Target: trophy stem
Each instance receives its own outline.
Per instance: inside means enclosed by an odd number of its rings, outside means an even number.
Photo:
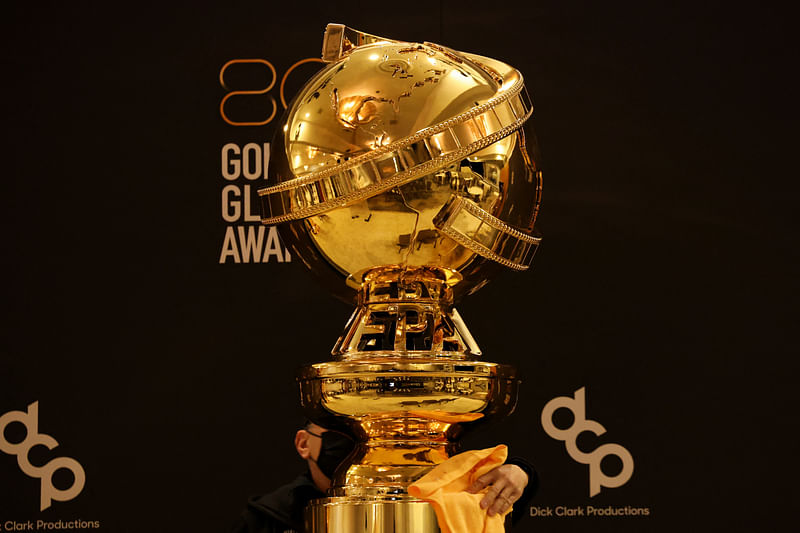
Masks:
[[[389,266],[369,270],[362,276],[358,306],[333,351],[336,361],[305,366],[298,378],[303,406],[312,420],[327,428],[347,427],[359,441],[355,451],[337,468],[328,497],[313,501],[306,511],[307,530],[316,533],[374,533],[394,532],[435,533],[439,531],[431,505],[408,495],[408,486],[457,452],[457,440],[466,428],[493,417],[510,415],[516,403],[518,382],[512,367],[474,360],[481,352],[452,304],[452,284],[459,280],[451,273],[438,268]]]
[[[360,276],[356,282],[361,284],[357,307],[331,353],[335,359],[352,361],[361,359],[390,358],[432,358],[467,359],[481,357],[481,351],[453,304],[452,286],[461,280],[457,273],[440,268],[430,267],[416,267],[386,266],[370,269]]]

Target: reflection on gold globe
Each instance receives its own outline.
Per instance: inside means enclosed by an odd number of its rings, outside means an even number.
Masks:
[[[339,35],[329,30],[324,49],[330,62],[303,87],[289,108],[273,142],[268,187],[260,191],[266,223],[282,223],[280,233],[293,252],[338,295],[352,301],[364,273],[377,266],[432,267],[448,271],[455,299],[480,288],[501,269],[527,269],[539,239],[532,235],[541,189],[541,176],[537,168],[535,138],[527,122],[532,110],[519,71],[499,61],[452,50],[435,44],[398,42],[358,33],[352,40],[345,27]]]

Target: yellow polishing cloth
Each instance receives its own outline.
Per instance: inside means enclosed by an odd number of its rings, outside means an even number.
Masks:
[[[504,517],[511,509],[500,515],[488,516],[487,510],[480,508],[480,502],[488,490],[488,487],[475,495],[465,490],[478,478],[505,462],[507,455],[507,446],[499,445],[493,448],[469,451],[454,456],[437,466],[427,474],[408,487],[409,495],[428,501],[433,505],[442,533],[504,533]]]

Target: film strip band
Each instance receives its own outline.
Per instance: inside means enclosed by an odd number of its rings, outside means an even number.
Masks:
[[[326,26],[326,30],[323,37],[322,60],[326,62],[333,62],[341,58],[355,48],[367,44],[386,41],[391,42],[395,41],[366,33],[353,29],[341,24],[331,23]]]
[[[463,197],[453,196],[432,221],[437,229],[463,246],[482,256],[515,270],[528,270],[541,238],[529,235],[514,228],[489,213],[470,200]]]
[[[339,207],[362,200],[414,180],[439,168],[457,161],[513,133],[531,116],[533,108],[520,73],[515,71],[513,76],[509,76],[500,93],[484,103],[454,117],[404,138],[351,159],[339,165],[286,181],[258,191],[262,205],[262,213],[270,213],[261,220],[267,225],[314,216]]]

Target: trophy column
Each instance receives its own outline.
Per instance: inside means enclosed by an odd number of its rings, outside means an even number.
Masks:
[[[408,486],[453,454],[464,426],[511,413],[517,398],[517,381],[510,366],[477,361],[480,351],[452,305],[452,294],[448,283],[455,281],[451,273],[435,268],[378,267],[363,276],[358,306],[334,351],[337,361],[306,366],[299,377],[303,405],[311,419],[327,428],[347,426],[359,441],[355,452],[337,469],[328,497],[312,502],[306,511],[307,531],[315,533],[434,533],[440,531],[431,505],[408,495]]]

